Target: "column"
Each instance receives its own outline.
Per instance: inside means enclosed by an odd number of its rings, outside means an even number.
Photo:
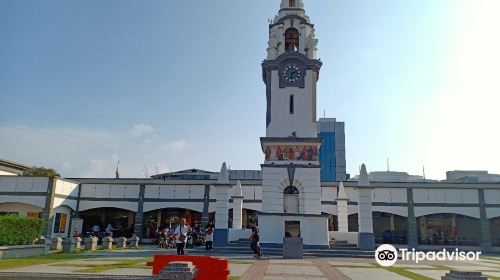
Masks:
[[[484,189],[480,189],[478,190],[480,209],[480,224],[481,244],[482,252],[491,252],[492,250],[492,242],[491,237],[490,226],[486,211],[486,206],[484,193]]]
[[[209,212],[210,194],[210,185],[205,185],[204,197],[203,202],[204,203],[202,215],[202,222],[201,226],[202,228],[206,228],[208,226],[209,220]]]
[[[232,196],[233,202],[233,217],[232,228],[235,229],[241,229],[242,227],[242,220],[243,198],[242,191],[241,182],[242,181],[238,180],[234,190],[234,195]]]
[[[216,192],[216,208],[215,219],[214,242],[214,246],[226,246],[229,241],[229,232],[228,223],[229,217],[228,213],[229,207],[229,199],[230,195],[229,192],[232,187],[229,181],[228,173],[225,162],[223,164],[221,170],[219,174],[219,178],[217,184],[215,184]]]
[[[145,185],[141,183],[140,188],[138,203],[138,209],[135,216],[134,227],[134,233],[141,239],[143,238],[144,216],[143,218],[144,201],[145,189]]]
[[[407,227],[408,225],[407,234],[407,244],[409,249],[415,248],[416,249],[418,248],[417,233],[417,219],[415,218],[414,211],[413,190],[412,188],[407,188],[407,198],[408,208]]]
[[[57,179],[54,177],[50,177],[48,183],[47,190],[45,207],[42,211],[41,217],[42,219],[42,228],[43,226],[42,234],[46,239],[50,239],[53,230],[54,218],[54,211],[53,206],[55,193],[56,181]]]
[[[343,182],[341,181],[339,185],[337,199],[336,197],[337,207],[337,212],[338,228],[338,232],[348,232],[348,202],[349,200],[346,195]]]
[[[361,168],[360,174],[357,187],[359,200],[358,205],[358,223],[359,227],[358,240],[358,245],[361,250],[375,250],[375,243],[373,229],[372,204],[372,188],[368,179],[368,175],[366,170],[366,166],[363,164]]]

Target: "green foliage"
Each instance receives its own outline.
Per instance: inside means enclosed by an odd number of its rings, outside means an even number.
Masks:
[[[0,216],[0,245],[19,245],[32,244],[33,240],[41,235],[42,231],[42,220],[37,218],[30,218],[14,216]]]
[[[50,168],[38,167],[34,166],[29,169],[24,171],[23,174],[23,176],[33,176],[52,177],[60,177],[60,174],[55,170]]]

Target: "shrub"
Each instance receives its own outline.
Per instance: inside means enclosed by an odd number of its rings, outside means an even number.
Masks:
[[[42,220],[37,218],[30,218],[14,216],[0,216],[0,245],[17,245],[32,244],[33,240],[41,235],[42,231]]]

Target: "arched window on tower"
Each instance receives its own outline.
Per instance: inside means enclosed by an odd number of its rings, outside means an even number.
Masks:
[[[298,30],[294,28],[290,28],[285,31],[285,47],[286,51],[298,51],[299,47],[299,37],[300,35]]]
[[[285,188],[283,192],[284,196],[284,213],[288,213],[297,214],[299,213],[299,190],[294,186],[291,185],[286,188]]]
[[[295,7],[295,0],[289,0],[289,7]]]

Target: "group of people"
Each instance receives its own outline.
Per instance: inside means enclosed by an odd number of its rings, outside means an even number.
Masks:
[[[193,231],[190,226],[186,223],[186,219],[180,219],[180,224],[174,229],[175,238],[177,253],[179,255],[184,255],[185,253],[184,248],[185,250],[188,234]],[[251,228],[252,232],[249,238],[250,239],[251,249],[254,252],[255,258],[261,258],[262,254],[259,242],[259,230],[257,226],[254,222],[250,222],[249,227]],[[213,246],[214,230],[212,226],[209,226],[205,235],[205,247],[207,252],[211,252],[213,250]]]

